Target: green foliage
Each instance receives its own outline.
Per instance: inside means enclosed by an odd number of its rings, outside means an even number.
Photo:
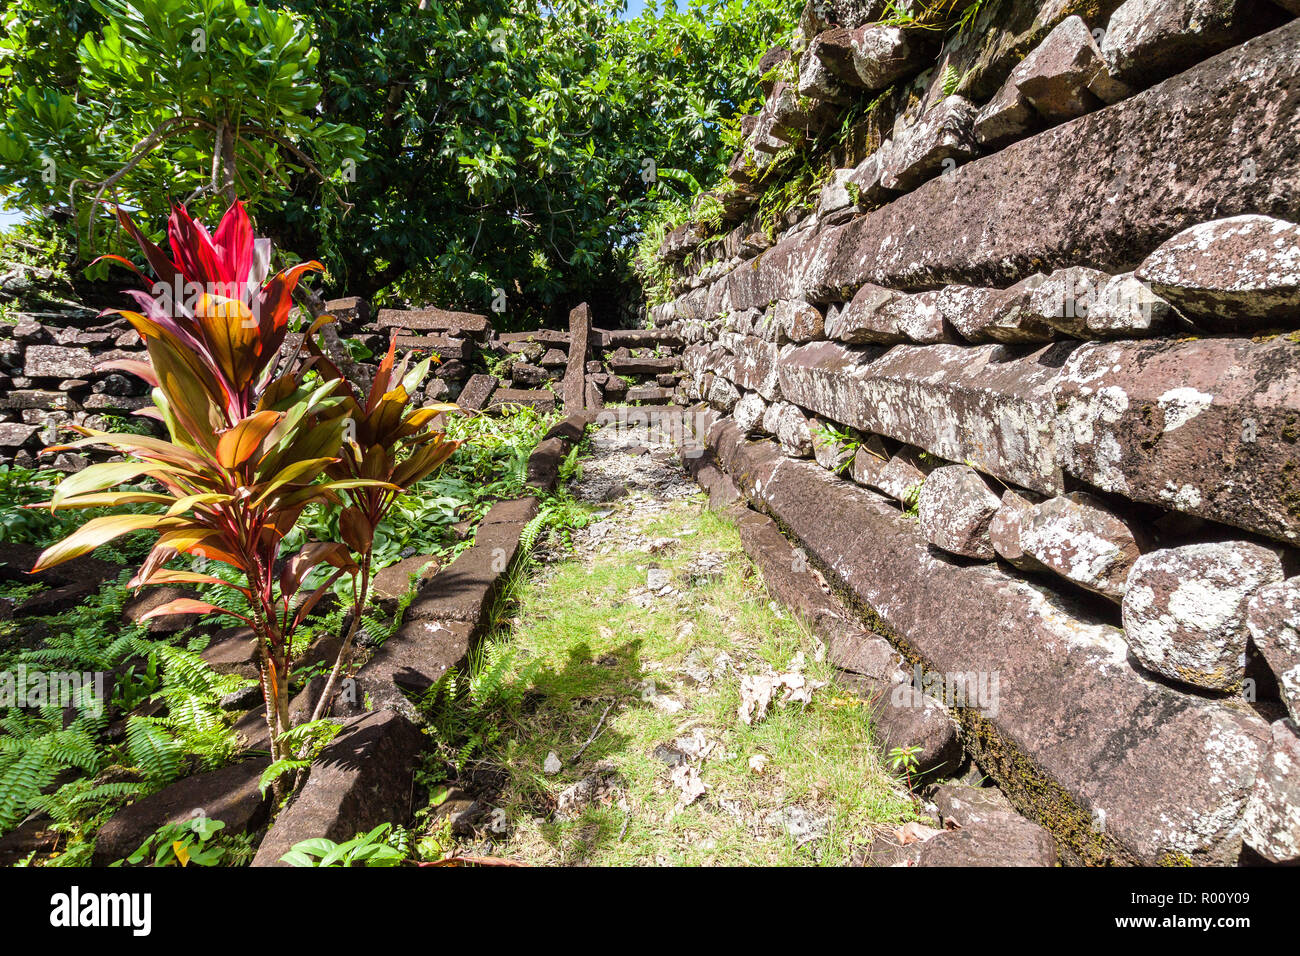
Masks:
[[[222,833],[226,825],[221,821],[199,816],[180,823],[166,824],[159,828],[131,856],[110,865],[117,867],[124,864],[133,866],[142,865],[157,867],[197,865],[205,867],[246,865],[253,858],[255,851],[250,836],[245,834],[231,836]]]
[[[273,782],[287,773],[293,773],[308,768],[322,750],[342,729],[342,725],[331,720],[323,719],[296,725],[281,736],[289,751],[303,754],[300,758],[275,760],[263,773],[259,781],[259,788],[263,794]]]
[[[325,117],[367,129],[367,158],[349,192],[357,207],[345,220],[294,200],[283,212],[283,231],[294,230],[294,244],[323,259],[350,293],[379,293],[484,308],[496,288],[507,290],[507,325],[613,288],[625,277],[632,243],[663,198],[683,193],[664,173],[680,169],[702,182],[714,181],[730,157],[729,124],[751,110],[757,91],[757,59],[794,27],[803,0],[694,0],[623,21],[616,16],[622,0],[564,0],[543,6],[499,0],[432,0],[421,7],[396,0],[287,0],[288,5],[315,24]],[[375,38],[358,57],[357,37]]]
[[[144,625],[122,625],[121,616],[128,589],[121,583],[107,585],[83,604],[37,622],[49,634],[39,647],[0,654],[0,668],[105,674],[112,691],[106,708],[80,706],[69,723],[60,707],[47,707],[33,713],[11,706],[0,717],[0,832],[12,828],[34,809],[46,811],[75,847],[83,846],[102,820],[125,801],[160,786],[184,772],[218,767],[229,759],[235,745],[226,714],[219,708],[220,697],[247,683],[239,677],[215,673],[194,649],[149,638]],[[129,714],[123,743],[110,743],[105,734],[113,715],[147,707],[153,715]],[[100,782],[96,777],[113,766],[139,780]],[[76,772],[74,779],[51,792],[50,788],[64,771]]]
[[[222,192],[229,202],[235,187],[255,205],[266,197],[281,200],[294,189],[319,202],[319,190],[309,186],[329,177],[341,184],[344,163],[361,160],[362,131],[319,116],[321,88],[314,78],[318,57],[304,19],[276,5],[250,5],[242,0],[36,0],[36,12],[50,18],[73,14],[59,25],[57,41],[32,28],[24,0],[7,5],[0,49],[13,63],[2,76],[6,115],[0,130],[0,189],[10,206],[30,211],[52,206],[69,214],[82,261],[107,248],[104,238],[91,240],[91,222],[100,213],[89,200],[104,193],[132,206],[162,213],[172,197],[209,202]],[[230,146],[232,186],[226,185],[219,139]],[[39,64],[42,55],[53,56],[53,63]]]
[[[519,703],[535,669],[531,664],[516,668],[516,652],[503,640],[485,640],[471,655],[465,672],[452,668],[421,698],[420,709],[429,721],[429,727],[438,749],[459,772],[476,756],[492,749],[505,732],[511,708]]]
[[[350,867],[355,865],[370,866],[396,866],[406,859],[409,851],[407,835],[401,828],[393,828],[391,824],[385,823],[366,833],[340,844],[325,838],[317,838],[299,842],[280,861],[298,867]]]

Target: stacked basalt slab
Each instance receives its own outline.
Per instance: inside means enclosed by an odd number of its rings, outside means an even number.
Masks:
[[[997,706],[952,706],[966,751],[1074,862],[1218,863],[1300,861],[1300,747],[1300,163],[1300,10],[1290,3],[1126,2],[1078,6],[1020,0],[991,9],[960,37],[881,23],[873,3],[810,3],[794,53],[771,53],[775,82],[728,174],[754,198],[781,180],[775,142],[800,144],[827,167],[821,190],[766,233],[755,201],[724,210],[722,232],[688,221],[668,233],[659,254],[674,267],[674,298],[650,309],[655,325],[680,337],[684,392],[709,453],[756,509],[768,512],[880,635],[926,673],[998,675]],[[817,134],[869,103],[856,153]]]

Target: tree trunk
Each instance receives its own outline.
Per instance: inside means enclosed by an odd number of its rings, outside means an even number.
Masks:
[[[220,176],[219,191],[228,205],[232,204],[236,201],[235,176],[235,150],[234,131],[226,121],[222,120],[219,124],[216,136]]]

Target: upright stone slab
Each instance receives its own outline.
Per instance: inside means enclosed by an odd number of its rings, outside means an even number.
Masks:
[[[587,350],[591,329],[590,309],[586,302],[571,310],[569,317],[569,355],[562,386],[562,395],[566,413],[583,410],[585,401],[584,373],[587,356]]]

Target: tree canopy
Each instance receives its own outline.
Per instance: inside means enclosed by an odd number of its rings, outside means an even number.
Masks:
[[[704,183],[716,180],[737,140],[736,122],[756,107],[758,58],[787,37],[799,14],[795,0],[690,0],[683,10],[651,8],[635,19],[621,20],[622,0],[560,0],[547,4],[501,0],[281,0],[250,6],[241,0],[21,0],[3,13],[0,64],[5,113],[0,132],[0,189],[8,206],[51,213],[75,239],[81,260],[123,243],[105,216],[90,211],[98,193],[142,211],[139,218],[159,222],[169,200],[189,200],[201,210],[225,204],[233,187],[277,246],[328,264],[330,292],[481,308],[504,296],[510,318],[559,312],[578,299],[608,300],[625,277],[632,242],[676,187],[671,170]],[[61,20],[71,26],[77,40],[39,26]]]

